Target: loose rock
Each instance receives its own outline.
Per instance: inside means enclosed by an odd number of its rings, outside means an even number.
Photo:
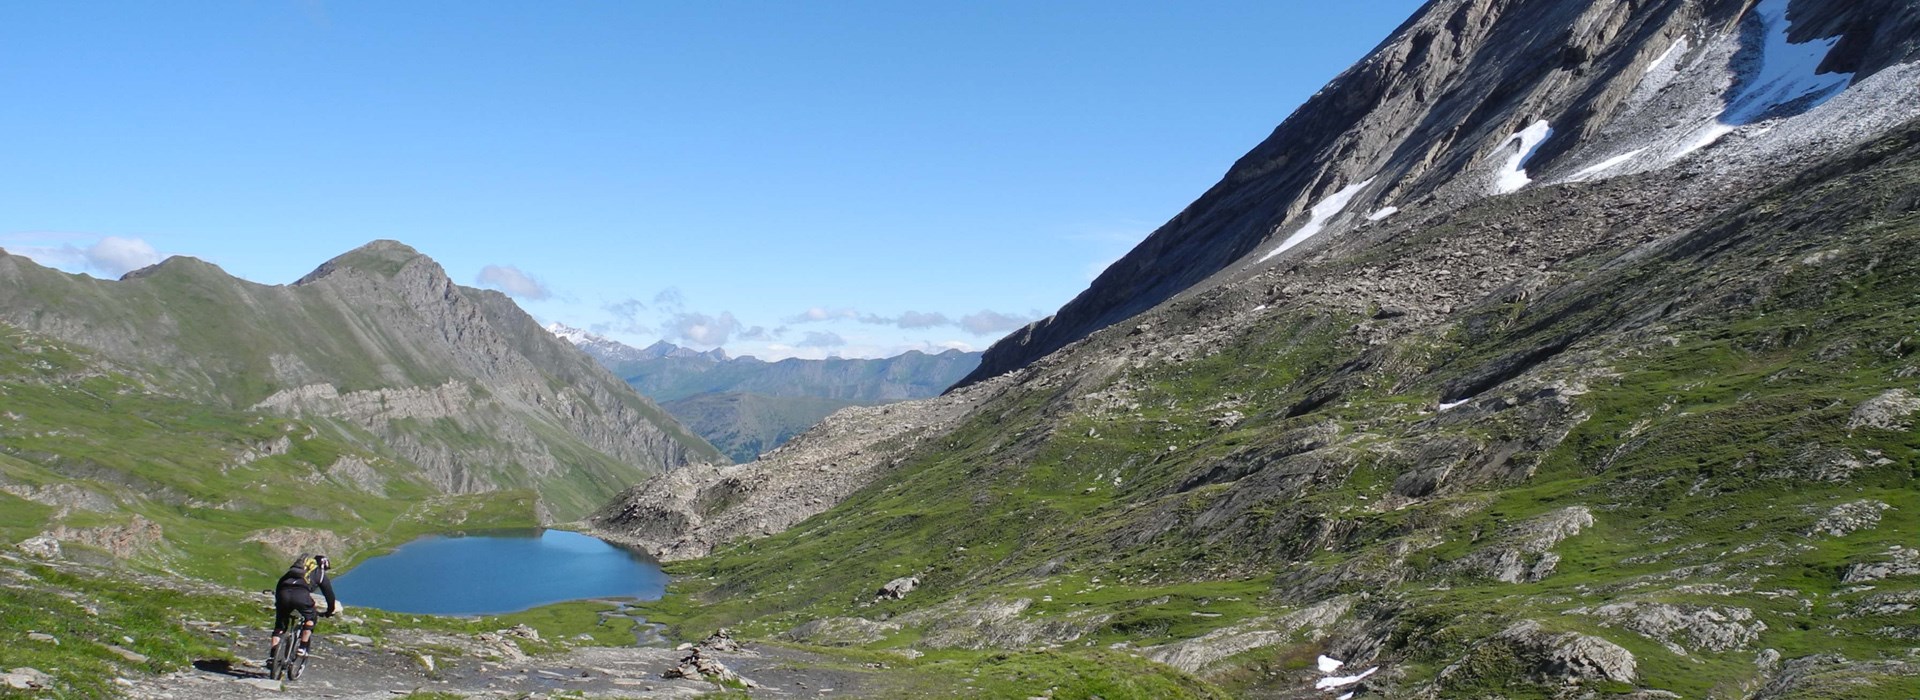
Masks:
[[[917,577],[902,577],[891,580],[880,588],[876,596],[876,600],[897,600],[902,599],[919,585],[920,581]]]

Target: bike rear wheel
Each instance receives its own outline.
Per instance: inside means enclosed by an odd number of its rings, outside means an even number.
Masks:
[[[274,649],[269,665],[269,679],[274,680],[292,680],[297,679],[300,669],[300,660],[296,653],[298,643],[297,638],[297,631],[282,636],[281,641]]]

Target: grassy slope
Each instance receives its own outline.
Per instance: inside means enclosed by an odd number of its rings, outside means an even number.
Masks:
[[[112,527],[140,517],[159,525],[164,541],[138,549],[137,562],[219,581],[233,581],[232,575],[275,568],[283,556],[244,538],[257,530],[290,527],[332,531],[359,551],[375,550],[449,527],[525,526],[535,522],[531,492],[511,491],[472,497],[444,497],[413,477],[409,465],[334,436],[341,427],[214,407],[153,392],[137,376],[101,370],[103,360],[11,329],[0,329],[0,395],[5,397],[0,430],[0,483],[39,491],[58,486],[90,492],[109,506],[98,512],[86,506],[59,508],[0,494],[0,534],[15,542],[54,526]],[[380,476],[384,493],[373,493],[325,474],[343,456],[363,460]],[[244,452],[262,453],[280,438],[288,439],[288,452],[244,462]],[[349,562],[356,551],[338,553]]]
[[[452,380],[476,382],[474,360],[441,335],[430,312],[408,307],[399,289],[441,275],[431,261],[400,245],[358,250],[329,263],[330,279],[307,285],[265,286],[232,277],[213,265],[190,258],[174,258],[121,281],[105,281],[45,268],[18,257],[0,258],[0,302],[15,308],[27,328],[43,321],[81,326],[99,353],[140,367],[155,383],[197,402],[244,408],[300,383],[327,382],[343,393],[397,387],[438,387]],[[646,464],[605,455],[560,425],[553,411],[530,406],[487,403],[467,417],[467,429],[451,435],[448,426],[428,426],[403,437],[422,444],[465,451],[470,468],[509,487],[539,489],[560,519],[572,519],[598,506],[613,493],[676,461],[664,457]],[[466,288],[462,301],[481,311],[487,327],[527,358],[555,391],[565,387],[606,397],[641,415],[664,431],[666,446],[676,445],[695,461],[721,459],[719,452],[592,362],[555,341],[502,294]],[[523,448],[503,442],[488,426],[519,424],[534,427],[539,445],[525,449],[553,452],[570,467],[549,475],[532,475],[516,464],[487,464],[474,454],[513,454]],[[578,401],[575,409],[598,410],[595,404]]]
[[[1920,501],[1913,488],[1920,432],[1847,428],[1853,408],[1889,389],[1915,386],[1913,329],[1920,326],[1920,227],[1911,193],[1920,189],[1920,133],[1910,131],[1772,193],[1680,245],[1621,268],[1601,266],[1619,250],[1565,263],[1588,277],[1584,293],[1471,309],[1469,321],[1368,351],[1345,334],[1354,319],[1302,309],[1281,312],[1201,361],[1149,364],[1114,381],[1134,387],[1138,410],[1115,416],[1073,407],[1070,396],[1026,385],[846,503],[787,532],[670,568],[680,578],[657,612],[687,631],[729,624],[770,636],[811,618],[856,615],[878,620],[960,599],[1054,597],[1024,615],[1110,615],[1076,645],[1165,642],[1344,592],[1370,595],[1362,611],[1392,625],[1387,652],[1412,686],[1462,658],[1471,661],[1447,694],[1540,696],[1512,659],[1480,641],[1519,617],[1602,636],[1635,652],[1644,684],[1692,696],[1735,697],[1754,676],[1754,650],[1776,648],[1788,658],[1838,652],[1855,659],[1898,658],[1910,645],[1873,634],[1900,619],[1839,616],[1869,592],[1839,584],[1843,565],[1880,558],[1890,545],[1920,541]],[[1575,356],[1602,367],[1543,364],[1511,387],[1580,375],[1594,381],[1570,406],[1583,415],[1566,439],[1534,454],[1537,398],[1497,390],[1477,398],[1480,414],[1432,415],[1431,405],[1513,351],[1571,337]],[[1599,525],[1560,545],[1559,573],[1538,583],[1508,584],[1461,576],[1456,566],[1479,535],[1576,503],[1594,509]],[[1650,639],[1576,610],[1624,599],[1751,609],[1767,628],[1751,646],[1679,656]],[[1253,452],[1278,449],[1291,431],[1330,421],[1344,430],[1337,468],[1318,468],[1310,485],[1244,506],[1227,501],[1253,493],[1230,483],[1179,491],[1182,481]],[[1401,509],[1373,508],[1401,474],[1424,465],[1395,453],[1435,441],[1515,446],[1522,472],[1490,472]],[[1872,498],[1893,506],[1879,527],[1836,538],[1807,536],[1811,524],[1836,504]],[[1216,678],[1250,691],[1267,670],[1297,668],[1316,646],[1246,653]],[[1852,697],[1911,697],[1920,687],[1914,677],[1866,677]],[[870,603],[876,584],[912,572],[926,581],[908,601]],[[1208,425],[1229,396],[1249,419],[1227,430]],[[1864,466],[1843,480],[1815,477],[1837,454]],[[1341,569],[1393,575],[1332,578],[1332,587],[1301,592],[1303,584]],[[911,645],[922,632],[909,628],[870,646]],[[1533,192],[1495,206],[1542,206],[1552,194]],[[1876,584],[1875,594],[1914,589],[1919,581],[1898,578]],[[1644,312],[1668,298],[1675,303],[1650,325]],[[1335,371],[1357,357],[1366,360],[1357,377]],[[1330,385],[1341,388],[1338,400],[1313,405]],[[1234,515],[1224,523],[1197,520],[1219,511]]]

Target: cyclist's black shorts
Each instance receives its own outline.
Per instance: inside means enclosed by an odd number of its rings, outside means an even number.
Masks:
[[[283,633],[290,629],[295,614],[299,614],[304,626],[310,626],[318,617],[314,601],[310,592],[302,586],[281,586],[276,589],[274,633]]]

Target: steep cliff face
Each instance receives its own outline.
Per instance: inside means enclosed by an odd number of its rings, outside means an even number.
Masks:
[[[1535,182],[1557,182],[1670,168],[1698,150],[1729,140],[1725,160],[1779,159],[1836,152],[1913,115],[1916,43],[1920,9],[1902,0],[1434,0],[1366,58],[1332,81],[1229,170],[1220,182],[1106,271],[1057,313],[997,342],[963,384],[1007,372],[1185,292],[1205,290],[1227,276],[1274,264],[1277,253],[1408,211],[1443,212]],[[1808,115],[1848,86],[1860,86],[1849,106]],[[1777,127],[1793,136],[1783,139],[1746,139]],[[1860,121],[1825,135],[1819,121]]]
[[[290,286],[265,286],[239,280],[202,261],[177,257],[112,282],[61,273],[0,253],[0,322],[93,350],[114,360],[147,369],[165,390],[239,409],[265,410],[337,423],[343,434],[372,435],[376,446],[417,465],[430,483],[451,494],[529,487],[538,490],[558,517],[575,517],[641,477],[691,462],[721,458],[707,444],[571,346],[550,336],[502,294],[458,286],[430,259],[399,243],[381,241],[341,255]]]

